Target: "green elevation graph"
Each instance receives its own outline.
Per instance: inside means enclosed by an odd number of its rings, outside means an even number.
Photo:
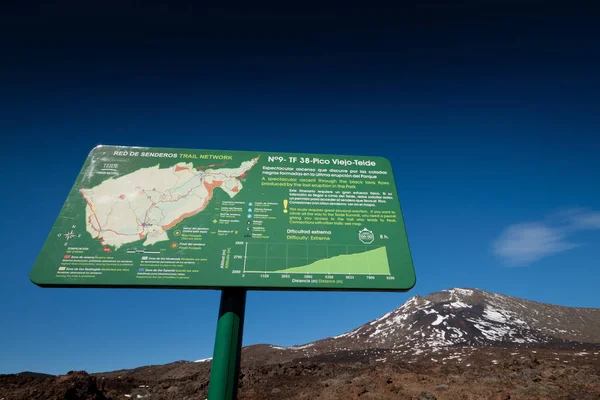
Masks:
[[[244,253],[244,273],[327,274],[370,275],[391,275],[385,246],[321,244],[263,243],[246,243]]]

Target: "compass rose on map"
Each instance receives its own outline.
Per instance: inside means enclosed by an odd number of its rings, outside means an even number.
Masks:
[[[76,236],[76,235],[73,231],[72,229],[70,232],[68,232],[63,235],[66,240],[69,240]]]
[[[60,239],[62,236],[65,240],[65,241],[64,245],[67,246],[69,240],[74,238],[77,237],[77,238],[81,237],[81,234],[78,234],[74,232],[76,225],[72,225],[71,230],[68,232],[64,233],[60,233],[57,235]]]

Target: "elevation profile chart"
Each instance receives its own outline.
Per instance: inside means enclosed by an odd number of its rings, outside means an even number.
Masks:
[[[406,291],[413,287],[416,279],[391,163],[383,157],[214,150],[107,146],[98,146],[90,152],[44,244],[30,274],[31,280],[39,286],[70,287],[127,287],[212,288],[241,287],[250,289],[388,291]]]
[[[270,244],[260,243],[246,243],[243,272],[248,273],[313,274],[321,274],[380,275],[391,276],[385,246],[318,244],[274,243]]]

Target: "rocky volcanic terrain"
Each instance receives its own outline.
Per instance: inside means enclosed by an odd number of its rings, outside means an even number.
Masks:
[[[239,398],[244,399],[571,399],[600,399],[600,309],[571,308],[539,303],[473,289],[451,289],[423,297],[415,296],[395,310],[348,333],[300,346],[288,347],[257,345],[246,347],[243,351]],[[0,376],[0,400],[29,399],[206,399],[211,360],[197,362],[182,361],[165,365],[147,366],[134,369],[89,375],[84,372],[73,372],[59,377],[29,373]]]

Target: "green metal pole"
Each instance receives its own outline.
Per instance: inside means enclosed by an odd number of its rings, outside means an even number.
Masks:
[[[221,291],[221,296],[217,328],[208,393],[208,400],[237,400],[238,381],[240,370],[240,364],[246,296],[246,289],[232,288],[226,288]]]

